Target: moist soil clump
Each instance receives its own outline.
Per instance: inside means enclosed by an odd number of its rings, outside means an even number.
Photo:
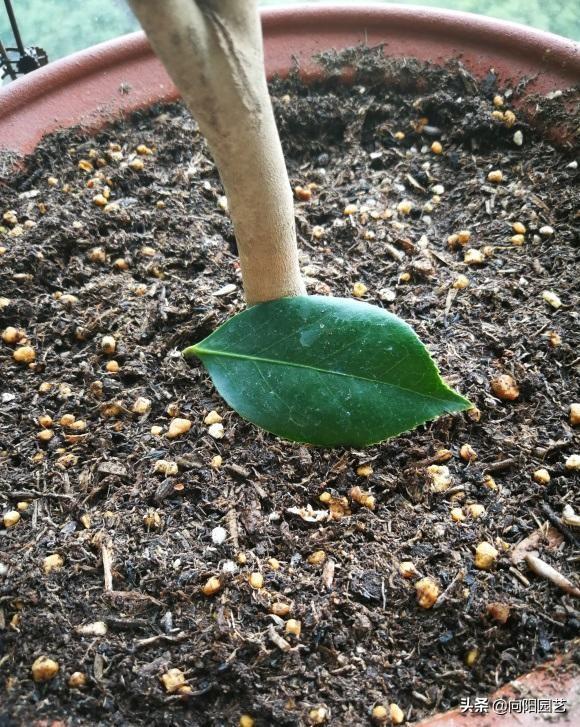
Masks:
[[[281,441],[240,419],[219,398],[202,366],[179,355],[244,306],[234,236],[219,178],[194,122],[181,105],[155,107],[89,136],[75,129],[46,138],[17,175],[4,174],[0,187],[0,329],[15,328],[0,344],[0,509],[0,721],[6,725],[44,724],[53,719],[68,725],[235,725],[246,714],[258,725],[369,724],[372,707],[397,703],[410,721],[456,706],[463,697],[481,696],[560,653],[570,653],[578,625],[577,600],[529,571],[523,556],[532,551],[573,581],[579,538],[560,521],[564,506],[577,506],[577,473],[565,464],[578,449],[568,407],[578,399],[577,224],[577,165],[565,143],[556,148],[528,125],[511,102],[518,89],[497,89],[493,76],[479,84],[458,66],[446,71],[410,62],[394,67],[364,53],[352,86],[342,86],[335,77],[308,88],[295,78],[272,83],[273,100],[293,186],[302,268],[310,293],[361,298],[403,317],[427,344],[447,381],[474,403],[473,411],[443,418],[368,450],[324,450]],[[440,595],[432,609],[419,606],[415,583],[430,577]],[[32,663],[43,655],[59,664],[48,681],[33,681]],[[476,546],[491,544],[498,554],[488,571],[475,568]],[[518,398],[503,400],[496,379],[512,376]],[[169,440],[168,425],[177,417],[191,421],[190,430]],[[15,362],[14,351],[30,345],[35,361]]]

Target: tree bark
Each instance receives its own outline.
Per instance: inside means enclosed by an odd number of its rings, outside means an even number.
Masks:
[[[305,287],[299,271],[292,194],[266,83],[260,20],[255,0],[129,0],[152,45],[197,121],[215,159],[226,193],[237,241],[246,299],[251,304],[288,296],[305,295]]]

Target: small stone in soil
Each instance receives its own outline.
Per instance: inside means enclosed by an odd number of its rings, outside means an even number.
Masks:
[[[497,550],[488,542],[479,543],[476,548],[474,564],[476,568],[483,570],[488,570],[493,566],[497,559],[499,554]]]
[[[438,598],[440,592],[438,584],[430,577],[426,577],[419,580],[415,585],[417,600],[420,607],[425,609],[429,609],[434,605]]]
[[[43,569],[45,574],[49,575],[52,571],[59,570],[64,566],[64,560],[60,554],[51,554],[44,559],[43,564]]]
[[[542,485],[546,485],[550,483],[551,478],[548,470],[544,468],[541,468],[534,471],[533,476],[533,480],[537,483]]]
[[[285,630],[287,634],[292,635],[298,638],[301,633],[301,621],[294,619],[289,619],[286,623]]]
[[[87,676],[82,672],[77,671],[71,674],[68,680],[68,686],[75,689],[80,689],[86,686],[87,682]]]
[[[42,655],[37,658],[33,663],[31,668],[33,680],[38,683],[47,682],[54,678],[59,673],[59,663],[49,657]]]
[[[515,401],[519,396],[519,388],[513,377],[507,374],[504,374],[492,379],[491,383],[492,393],[500,399],[506,401]]]
[[[554,309],[559,309],[562,304],[561,300],[557,294],[550,290],[546,290],[542,292],[542,297],[544,301]]]
[[[204,420],[204,424],[211,426],[212,424],[221,423],[223,419],[220,414],[216,411],[212,410],[205,416]]]
[[[15,362],[22,364],[29,364],[35,361],[36,357],[36,352],[31,346],[27,345],[17,348],[13,353],[13,358]]]
[[[224,426],[220,423],[215,423],[210,425],[208,429],[208,433],[212,438],[217,439],[222,439],[225,435]]]

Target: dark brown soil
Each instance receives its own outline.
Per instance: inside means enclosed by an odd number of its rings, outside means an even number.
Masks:
[[[564,505],[578,505],[577,475],[564,464],[578,450],[567,409],[579,396],[576,236],[577,173],[569,148],[556,149],[520,120],[511,129],[493,117],[494,78],[479,86],[459,68],[449,73],[406,65],[401,86],[365,60],[367,74],[348,89],[334,82],[308,89],[294,81],[273,84],[274,101],[293,186],[317,185],[310,201],[296,201],[296,215],[308,291],[350,297],[355,282],[367,285],[366,301],[386,307],[414,326],[450,383],[474,402],[482,414],[450,416],[366,451],[313,449],[278,440],[243,421],[223,404],[200,364],[187,365],[179,353],[244,306],[232,227],[218,200],[223,193],[214,166],[190,116],[178,105],[150,110],[89,138],[75,131],[48,138],[28,161],[26,172],[0,183],[0,212],[15,210],[23,234],[6,221],[0,237],[1,327],[21,327],[37,354],[30,368],[13,362],[13,346],[0,342],[0,505],[3,514],[28,501],[15,528],[0,529],[0,724],[27,725],[38,719],[61,720],[68,725],[237,725],[242,714],[253,715],[257,725],[312,723],[311,710],[323,706],[332,725],[368,725],[373,705],[396,702],[411,720],[458,705],[461,697],[483,694],[571,647],[579,626],[577,602],[512,559],[515,546],[533,535],[532,549],[570,579],[578,560],[578,535],[565,531],[559,519]],[[323,491],[342,498],[357,484],[377,498],[374,512],[351,503],[341,517],[313,525],[287,511],[294,507],[328,508],[319,499]],[[399,562],[410,560],[445,593],[433,610],[418,607],[413,581],[399,575]],[[95,204],[80,159],[91,159],[110,181],[112,208],[105,212]],[[427,471],[436,450],[450,449],[451,490],[433,493]],[[465,228],[473,233],[468,248],[487,249],[484,264],[467,266],[463,249],[449,249],[446,237]],[[300,638],[285,634],[283,622],[268,613],[271,601],[290,602],[302,628]],[[169,427],[168,408],[194,423],[189,433],[173,441],[151,434],[151,426]],[[520,388],[518,400],[504,403],[491,393],[490,380],[500,374],[512,374]],[[59,663],[60,673],[45,685],[32,682],[31,665],[43,653]],[[474,569],[474,547],[485,540],[501,552],[490,571]],[[191,694],[168,694],[159,678],[171,668],[184,671]],[[224,415],[225,439],[211,439],[203,419],[212,408]],[[475,503],[485,506],[483,517],[453,523],[449,510]],[[509,604],[510,617],[504,626],[486,615],[490,602]],[[126,166],[139,143],[151,147],[141,172]],[[223,590],[209,599],[199,591],[210,576],[222,574]],[[38,416],[51,415],[55,437],[40,444]],[[76,627],[101,621],[108,626],[105,636],[82,636]],[[67,429],[57,423],[66,412],[87,423],[86,432]],[[153,468],[158,459],[176,462],[180,473],[168,478]],[[103,549],[112,555],[112,591],[105,592]],[[118,352],[107,357],[99,347],[103,334],[115,335]],[[63,567],[45,575],[42,562],[50,554],[62,555]],[[153,402],[149,416],[131,413],[139,395]],[[85,672],[87,685],[75,690],[66,683],[73,671]],[[514,222],[526,225],[525,244],[511,244]],[[531,474],[542,466],[552,475],[549,485],[535,484]],[[264,574],[265,588],[253,591],[247,577],[256,570]],[[214,545],[210,533],[219,525],[229,532],[225,544]],[[467,442],[479,457],[468,464],[458,454]],[[557,311],[542,299],[548,289],[563,301]],[[158,529],[143,524],[150,508],[161,516]],[[467,290],[450,287],[459,273],[469,277]],[[504,171],[501,185],[486,181],[491,169]],[[396,211],[403,198],[414,202],[409,216]],[[357,467],[368,462],[374,471],[367,479],[356,474]],[[307,558],[322,549],[327,562],[312,565]],[[273,633],[288,640],[289,652],[272,641]],[[121,365],[116,375],[104,368],[112,357]],[[444,145],[440,156],[428,149],[435,139]],[[439,201],[432,201],[434,184],[445,187]],[[485,473],[496,479],[497,491],[485,486]],[[512,142],[516,130],[524,132],[521,148]],[[76,296],[79,302],[63,303],[59,293]],[[220,288],[233,282],[236,291],[220,295]],[[112,266],[119,257],[127,261],[126,271]],[[478,654],[472,667],[465,660],[475,648]],[[347,204],[357,205],[356,214],[342,213]],[[555,234],[539,235],[546,224]]]

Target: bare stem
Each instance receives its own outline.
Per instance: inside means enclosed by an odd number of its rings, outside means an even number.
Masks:
[[[256,0],[129,0],[155,50],[197,121],[214,157],[225,189],[236,235],[247,302],[251,304],[281,297],[306,294],[299,270],[292,195],[265,78],[260,20]]]

